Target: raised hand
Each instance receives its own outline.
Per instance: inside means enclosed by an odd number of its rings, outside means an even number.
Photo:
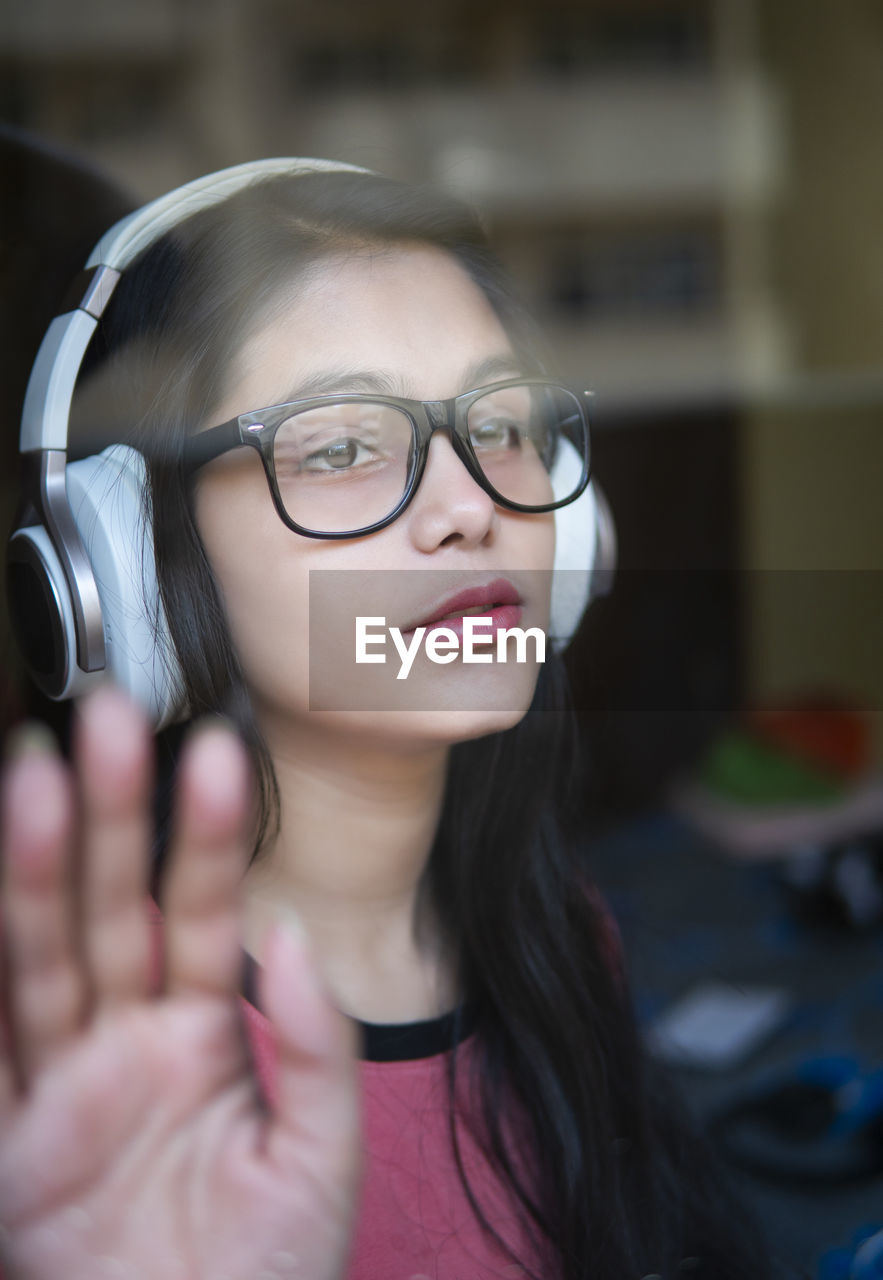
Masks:
[[[78,711],[73,750],[75,777],[54,752],[34,743],[19,752],[4,776],[0,958],[2,1005],[0,1064],[0,1271],[6,1280],[330,1280],[345,1271],[356,1195],[359,1138],[354,1029],[326,997],[303,935],[280,924],[270,934],[260,978],[260,1001],[274,1027],[279,1052],[278,1093],[269,1105],[259,1093],[236,997],[241,967],[241,882],[247,861],[248,771],[242,747],[220,724],[198,729],[185,747],[177,784],[174,835],[163,891],[165,966],[159,991],[150,991],[151,944],[147,905],[151,781],[149,733],[138,711],[116,690],[101,688]]]

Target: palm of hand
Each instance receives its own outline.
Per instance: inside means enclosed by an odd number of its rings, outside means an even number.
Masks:
[[[0,1214],[8,1275],[36,1280],[156,1277],[208,1280],[301,1277],[332,1280],[344,1270],[353,1213],[358,1127],[350,1030],[326,1001],[300,939],[279,929],[272,934],[261,979],[263,1001],[274,1024],[280,1049],[278,1095],[268,1106],[256,1084],[235,991],[239,953],[236,904],[223,889],[223,862],[236,863],[238,838],[199,840],[199,802],[185,792],[200,792],[195,763],[182,787],[185,817],[170,881],[165,990],[148,994],[149,928],[137,876],[130,877],[134,897],[118,897],[115,934],[113,912],[95,915],[92,931],[81,930],[85,964],[48,927],[64,895],[64,840],[28,841],[12,782],[8,786],[3,953],[11,1032],[0,1058]],[[211,845],[212,888],[199,893],[199,844]],[[22,761],[18,786],[40,770],[62,772],[57,760]],[[118,964],[107,964],[114,936]],[[91,833],[98,860],[103,841]]]

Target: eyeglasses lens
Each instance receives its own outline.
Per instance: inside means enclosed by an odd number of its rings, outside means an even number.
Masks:
[[[542,506],[570,495],[553,491],[551,474],[562,435],[569,435],[583,457],[583,419],[577,399],[563,387],[525,384],[492,390],[471,405],[467,418],[470,443],[477,462],[493,488],[504,498],[525,506]]]
[[[274,443],[274,462],[278,488],[288,515],[301,526],[323,532],[341,532],[361,528],[384,519],[399,504],[407,485],[414,434],[410,419],[400,410],[385,404],[358,402],[331,404],[293,415],[278,428]]]

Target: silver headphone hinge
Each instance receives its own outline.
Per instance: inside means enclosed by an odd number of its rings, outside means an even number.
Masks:
[[[84,311],[96,320],[100,318],[112,295],[121,276],[120,270],[104,265],[82,269],[74,279],[66,292],[59,315],[76,310]]]

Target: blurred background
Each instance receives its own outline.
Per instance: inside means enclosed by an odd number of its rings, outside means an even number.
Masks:
[[[270,154],[331,156],[454,191],[482,210],[500,255],[550,338],[561,375],[596,390],[592,467],[617,522],[618,566],[613,591],[594,605],[568,655],[586,753],[580,824],[588,856],[620,919],[646,1026],[710,977],[748,994],[778,993],[724,1064],[669,1042],[668,1056],[702,1115],[778,1068],[794,1071],[820,1053],[847,1055],[861,1080],[883,1064],[883,572],[883,3],[879,0],[578,0],[322,0],[3,0],[0,17],[2,519],[8,526],[15,501],[17,424],[28,371],[44,328],[97,235],[128,208],[213,169]],[[883,1121],[875,1175],[773,1189],[745,1174],[783,1249],[819,1276],[849,1275],[847,1258],[883,1213]],[[6,721],[35,707],[4,643]]]

